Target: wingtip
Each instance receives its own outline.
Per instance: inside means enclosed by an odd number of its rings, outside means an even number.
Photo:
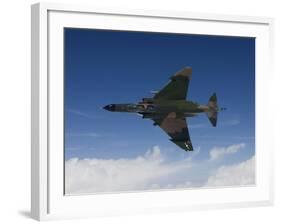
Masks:
[[[176,73],[173,77],[184,77],[190,79],[191,79],[192,72],[192,68],[190,67],[186,67]]]
[[[182,75],[187,76],[188,76],[192,74],[192,67],[185,67],[181,72]]]

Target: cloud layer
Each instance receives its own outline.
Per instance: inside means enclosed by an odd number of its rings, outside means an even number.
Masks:
[[[143,155],[134,158],[124,159],[123,158],[114,160],[108,159],[96,159],[98,158],[84,159],[73,158],[65,161],[65,188],[66,194],[74,194],[104,192],[129,191],[147,190],[163,188],[175,188],[227,186],[232,186],[254,184],[255,172],[254,156],[250,159],[237,164],[227,166],[215,163],[213,161],[227,154],[235,154],[246,145],[242,143],[224,148],[213,148],[210,152],[209,158],[204,160],[196,161],[193,159],[199,152],[192,154],[194,156],[172,161],[163,154],[158,146],[156,146],[149,150]]]
[[[231,166],[223,166],[218,169],[215,173],[215,174],[211,175],[208,179],[206,186],[210,187],[219,186],[228,186],[251,185],[255,184],[255,156],[254,156],[248,160],[245,161]]]
[[[214,160],[219,159],[228,154],[232,154],[236,153],[240,150],[245,147],[245,144],[243,143],[239,143],[241,144],[237,144],[231,145],[227,147],[214,147],[214,148],[210,150],[209,154],[210,156],[210,160]]]
[[[107,192],[114,191],[123,191],[142,190],[156,188],[160,187],[158,183],[164,178],[164,179],[171,175],[175,174],[181,171],[186,170],[190,167],[190,163],[184,160],[176,163],[168,163],[161,153],[160,149],[156,146],[149,150],[142,156],[130,159],[105,160],[101,159],[82,159],[82,160],[75,158],[66,161],[65,166],[65,180],[66,194],[75,193]]]

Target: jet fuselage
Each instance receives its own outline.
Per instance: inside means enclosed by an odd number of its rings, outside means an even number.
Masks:
[[[206,105],[201,105],[197,103],[191,101],[181,100],[160,100],[162,101],[145,102],[141,102],[136,104],[132,103],[120,104],[111,104],[104,107],[106,110],[114,112],[121,112],[138,113],[144,115],[144,118],[150,118],[149,114],[153,115],[162,114],[167,114],[172,113],[177,117],[187,117],[196,116],[198,113],[207,112],[209,111],[209,107]]]

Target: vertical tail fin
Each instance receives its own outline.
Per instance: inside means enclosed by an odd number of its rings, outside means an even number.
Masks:
[[[218,110],[217,97],[215,92],[210,98],[208,104],[209,109],[207,113],[207,115],[212,125],[212,126],[216,127],[217,124]]]

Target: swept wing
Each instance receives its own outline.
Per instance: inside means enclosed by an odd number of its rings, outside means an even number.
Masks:
[[[165,87],[155,94],[154,99],[159,100],[185,100],[186,98],[187,93],[189,84],[191,78],[192,70],[190,67],[186,67],[171,77],[169,82]]]
[[[163,129],[171,138],[170,140],[181,148],[186,151],[193,151],[193,147],[191,142],[187,125],[186,120],[185,118],[180,118],[172,117],[170,113],[169,115],[166,116],[161,118],[152,118],[152,119],[155,123],[157,125]]]

